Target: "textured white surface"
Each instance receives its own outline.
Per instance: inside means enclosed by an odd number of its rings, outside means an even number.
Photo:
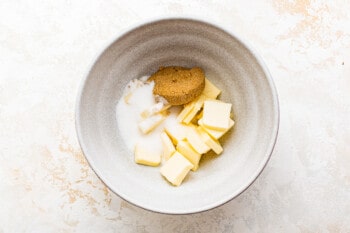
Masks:
[[[348,122],[350,118],[350,20],[348,13],[350,2],[346,0],[328,1],[290,0],[248,1],[244,0],[230,1],[96,1],[19,1],[1,0],[0,5],[0,220],[0,232],[236,232],[350,232],[350,128]],[[213,20],[235,31],[253,45],[264,58],[272,74],[279,94],[281,114],[280,132],[275,150],[269,163],[260,177],[248,190],[236,199],[214,210],[189,216],[173,216],[157,214],[140,209],[125,202],[109,191],[98,179],[85,161],[77,143],[74,125],[74,107],[78,86],[94,56],[123,29],[143,20],[160,16],[180,15],[195,16]]]

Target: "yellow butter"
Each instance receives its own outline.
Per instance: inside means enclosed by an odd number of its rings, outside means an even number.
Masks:
[[[159,165],[161,161],[161,154],[155,151],[151,151],[148,147],[146,147],[139,143],[137,143],[135,147],[134,154],[134,158],[136,163],[149,166],[157,166]]]
[[[166,117],[162,114],[158,113],[158,114],[153,115],[139,122],[138,127],[143,134],[147,134],[150,132],[160,124],[165,118]]]
[[[203,116],[202,121],[204,126],[211,129],[220,130],[224,130],[228,128],[229,128],[230,115],[232,104],[219,101],[206,100],[204,103],[203,112]]]
[[[214,139],[207,134],[199,125],[197,128],[197,129],[203,141],[218,155],[222,153],[223,149],[219,141],[215,139]]]
[[[199,162],[201,158],[201,154],[197,153],[187,141],[183,141],[182,139],[177,145],[176,150],[186,157],[193,165],[194,166],[191,170],[196,171],[198,168]]]
[[[161,133],[161,137],[163,148],[163,158],[166,160],[168,160],[173,154],[176,150],[171,140],[168,135],[164,132]]]
[[[203,105],[204,101],[209,97],[204,96],[206,95],[201,95],[194,101],[194,105],[192,109],[183,120],[182,122],[186,124],[189,124],[196,115],[201,109]]]
[[[189,102],[191,103],[186,104],[178,116],[177,119],[178,122],[183,122],[183,121],[189,113],[193,110],[194,106],[194,102]]]
[[[198,111],[194,106],[189,113],[187,115],[181,122],[187,124],[189,124]]]
[[[210,149],[210,148],[201,138],[199,134],[193,126],[189,126],[187,131],[187,135],[186,138],[189,143],[194,149],[197,153],[202,154],[207,153]]]
[[[177,151],[176,151],[170,159],[166,161],[166,163],[161,167],[160,171],[161,175],[165,177],[170,183],[176,186],[179,186],[188,173],[193,167],[192,163],[185,158],[182,154]]]
[[[227,131],[233,127],[234,123],[234,122],[231,118],[229,121],[229,127],[227,129],[223,130],[217,130],[208,128],[203,125],[202,119],[199,119],[198,121],[198,125],[202,127],[201,128],[205,130],[209,135],[215,139],[218,139],[222,137]]]
[[[165,105],[163,102],[159,102],[153,105],[141,112],[141,117],[146,118],[147,118],[155,114],[164,112],[166,110],[172,106],[168,104]]]
[[[216,99],[221,92],[221,90],[219,89],[212,83],[207,79],[205,79],[205,87],[202,93],[203,94],[210,98]]]
[[[181,123],[175,122],[170,123],[172,124],[165,125],[164,129],[165,131],[172,140],[175,145],[179,142],[177,141],[183,140],[186,138],[187,132],[187,126]]]

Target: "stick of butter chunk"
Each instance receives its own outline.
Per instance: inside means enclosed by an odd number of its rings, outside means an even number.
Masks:
[[[183,141],[183,140],[178,143],[176,148],[178,152],[179,152],[185,156],[194,166],[191,170],[196,171],[198,168],[199,162],[201,158],[201,154],[197,153],[187,141]]]
[[[209,135],[215,139],[218,139],[222,137],[227,131],[233,127],[234,123],[234,122],[231,118],[229,121],[229,127],[227,129],[223,130],[217,130],[208,128],[203,125],[202,119],[199,119],[198,121],[198,125],[202,127],[201,128],[205,130]]]
[[[203,112],[203,116],[202,121],[204,126],[210,128],[210,129],[221,130],[225,130],[230,127],[229,126],[230,120],[230,115],[232,104],[228,103],[225,103],[217,100],[213,101],[208,101],[208,100],[204,102]]]
[[[182,122],[188,115],[191,111],[193,111],[195,103],[193,101],[189,103],[184,105],[184,106],[182,110],[178,116],[177,115],[177,120],[178,122]]]
[[[166,160],[168,160],[173,154],[176,151],[174,146],[171,140],[168,135],[164,132],[161,133],[161,137],[163,148],[163,158]]]
[[[214,139],[207,134],[202,127],[198,126],[197,129],[203,141],[218,155],[222,153],[223,149],[219,141],[215,139]]]
[[[140,122],[139,122],[138,126],[141,131],[143,134],[147,134],[150,132],[160,124],[165,118],[165,116],[159,113],[155,115],[153,115],[145,119]]]
[[[187,140],[194,149],[194,150],[200,154],[202,154],[207,153],[210,149],[210,148],[201,138],[199,134],[196,130],[194,126],[189,126],[188,129],[186,138]]]
[[[176,122],[176,118],[174,122],[170,117],[170,119],[168,118],[165,124],[164,130],[172,140],[175,145],[179,142],[178,141],[182,140],[186,138],[187,130],[187,126],[181,123]]]
[[[204,102],[208,97],[204,96],[206,95],[201,95],[200,97],[193,101],[194,102],[194,106],[193,108],[188,114],[182,121],[183,123],[188,124],[189,124],[196,115],[201,109],[204,103]]]
[[[160,164],[161,160],[161,155],[159,152],[150,150],[149,148],[139,143],[137,143],[135,147],[134,155],[135,161],[136,163],[149,166],[157,166]]]
[[[162,167],[160,171],[161,175],[162,175],[172,184],[176,186],[179,186],[188,173],[193,167],[192,163],[185,158],[182,154],[177,151],[173,154],[173,155]]]
[[[202,93],[203,94],[210,98],[216,99],[217,97],[221,92],[221,90],[219,89],[207,79],[205,79],[205,87]]]

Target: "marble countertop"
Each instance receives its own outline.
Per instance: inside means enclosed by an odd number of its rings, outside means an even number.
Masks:
[[[39,1],[1,0],[0,5],[0,220],[0,232],[184,232],[350,232],[350,20],[349,16],[350,2],[346,0],[323,1],[303,0],[277,0],[255,1],[250,0],[220,1],[139,1],[133,0]],[[273,76],[279,95],[281,115],[280,131],[275,150],[269,163],[259,178],[248,190],[232,201],[216,209],[193,215],[175,216],[152,213],[129,204],[114,194],[98,179],[85,160],[77,141],[74,122],[75,101],[79,84],[95,55],[122,30],[150,18],[186,15],[215,21],[236,32],[254,46],[265,60]]]

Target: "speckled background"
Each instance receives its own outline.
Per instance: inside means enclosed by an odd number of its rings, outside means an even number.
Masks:
[[[91,0],[39,1],[1,0],[0,5],[0,217],[0,232],[226,232],[350,232],[350,103],[350,2],[346,0],[326,1],[299,0],[171,1],[138,1],[134,0],[104,1]],[[89,65],[99,51],[119,33],[130,26],[152,17],[186,15],[213,20],[234,31],[247,40],[257,49],[265,60],[273,76],[280,97],[281,120],[279,137],[272,158],[262,174],[247,191],[234,200],[216,209],[195,215],[175,216],[157,214],[140,209],[122,200],[106,188],[89,167],[80,150],[75,133],[74,116],[75,101],[79,85]]]

